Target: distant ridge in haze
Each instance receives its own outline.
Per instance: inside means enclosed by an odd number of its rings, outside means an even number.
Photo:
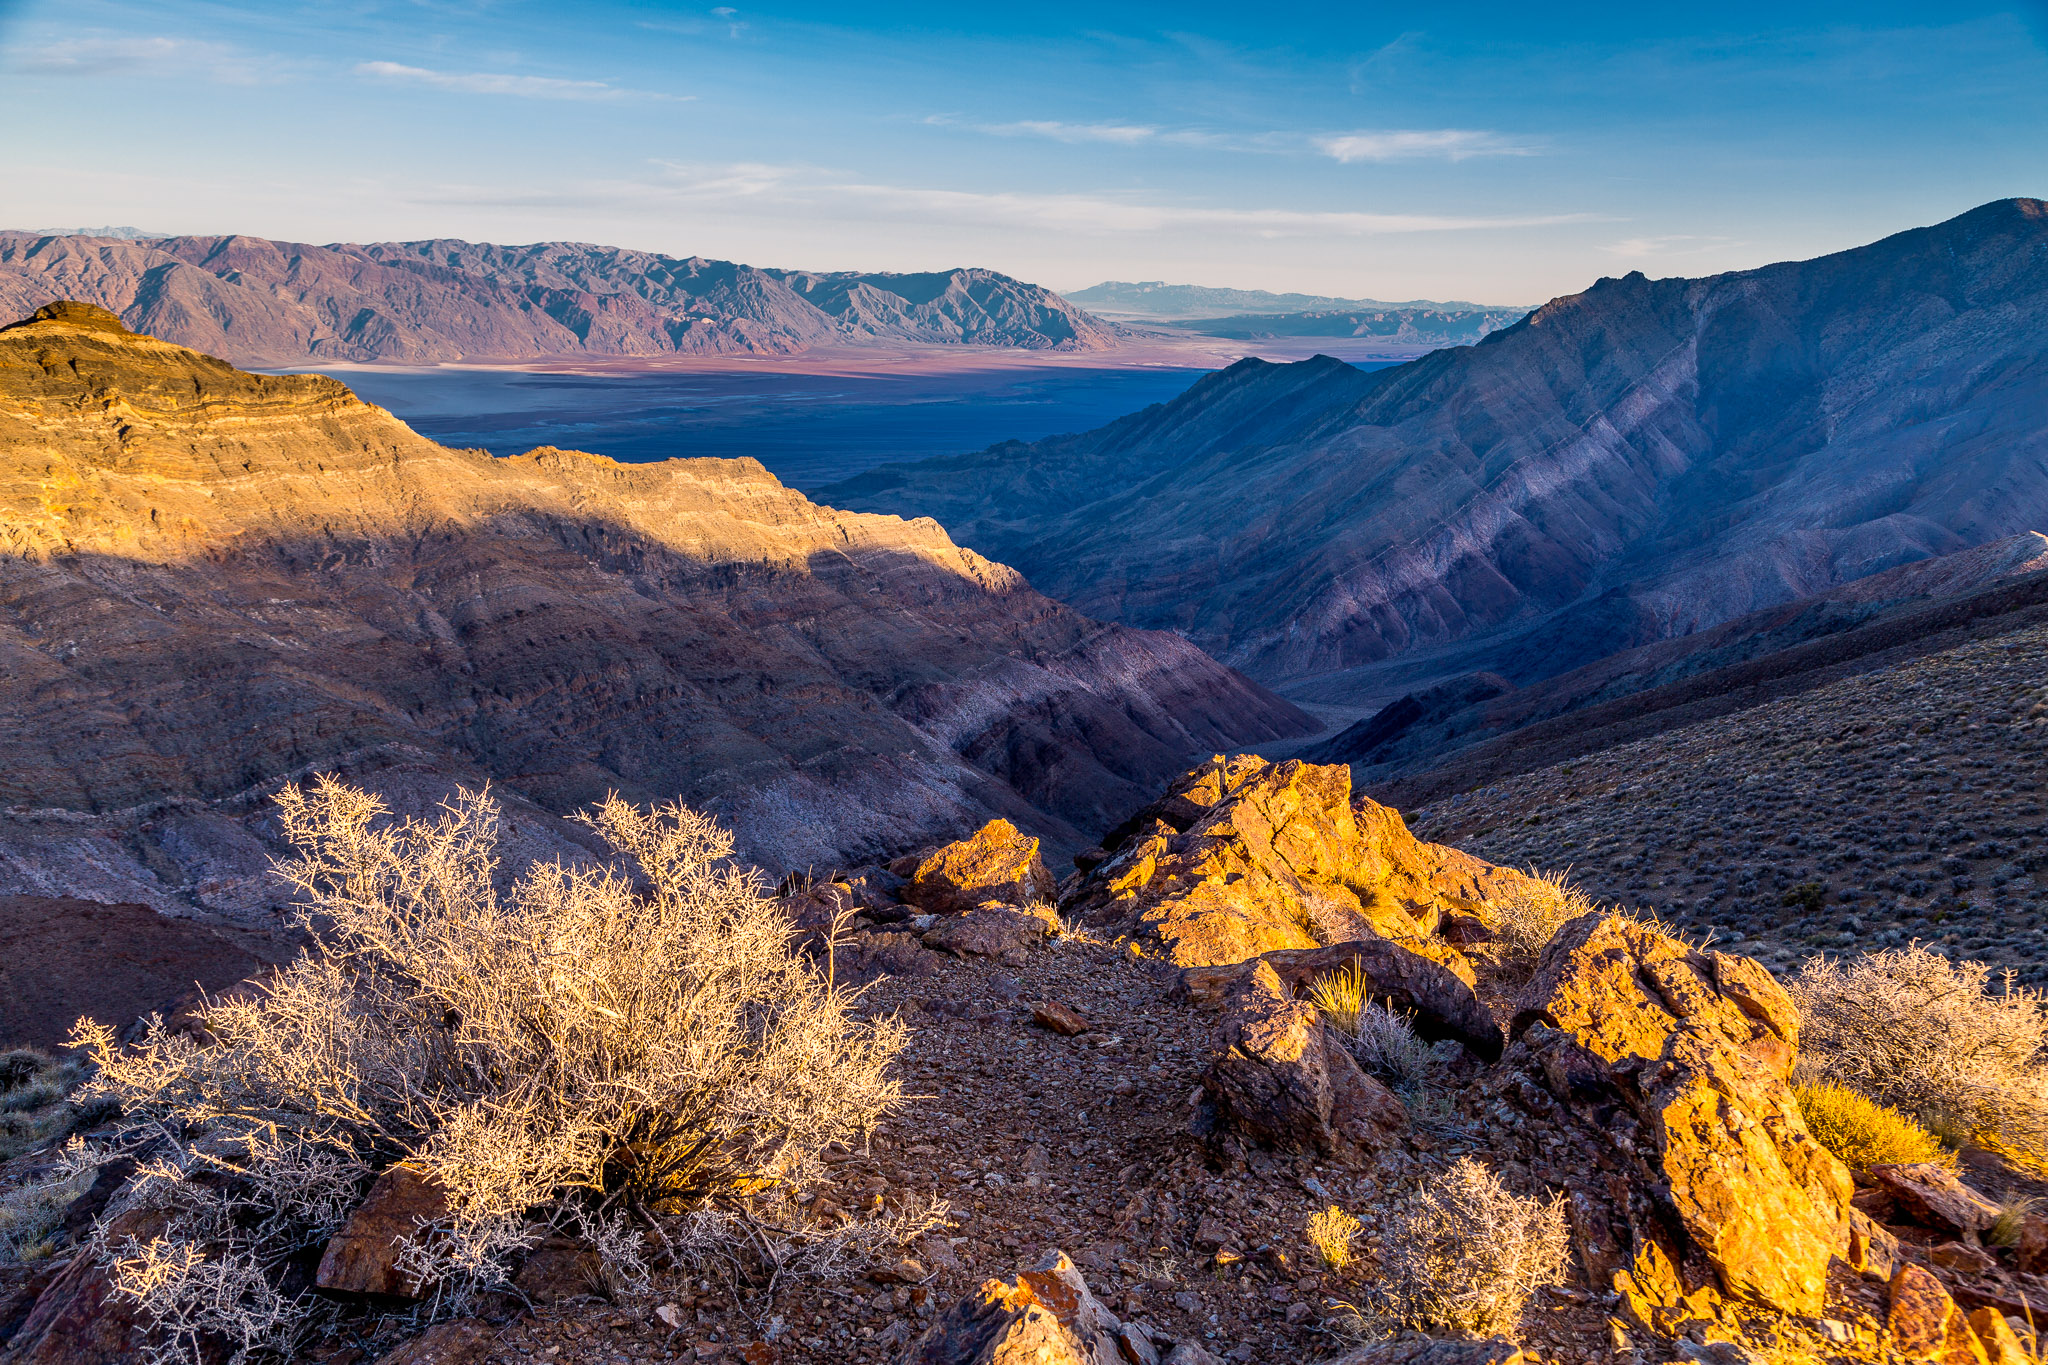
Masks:
[[[1165,283],[1109,281],[1067,294],[1066,298],[1106,317],[1160,321],[1205,319],[1252,314],[1279,314],[1355,310],[1434,310],[1442,312],[1503,312],[1517,316],[1530,310],[1525,306],[1482,305],[1463,301],[1415,300],[1400,302]]]
[[[784,355],[823,345],[901,343],[1087,352],[1116,345],[1123,332],[1042,288],[989,270],[964,268],[917,274],[791,271],[568,242],[505,246],[449,240],[315,246],[245,236],[136,238],[0,231],[0,315],[21,316],[57,299],[75,299],[107,308],[139,331],[245,365],[285,366],[312,360],[429,363],[469,360],[517,361],[554,356]]]

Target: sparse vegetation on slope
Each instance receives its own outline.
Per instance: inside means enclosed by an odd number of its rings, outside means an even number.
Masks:
[[[1458,846],[1499,864],[1570,864],[1574,880],[1596,901],[1652,910],[1681,931],[1715,933],[1720,948],[1761,957],[1784,971],[1811,953],[1895,948],[1916,940],[1938,954],[2015,969],[2022,983],[2048,985],[2048,794],[2042,781],[2048,757],[2048,629],[2030,629],[1916,660],[1731,716],[1689,726],[1438,801],[1410,817],[1418,836]],[[1808,882],[1825,892],[1780,903]]]
[[[561,1225],[613,1243],[612,1270],[635,1275],[622,1220],[686,1212],[711,1200],[796,1190],[818,1178],[825,1144],[870,1128],[899,1098],[886,1069],[903,1042],[900,1025],[853,1018],[850,997],[792,949],[787,922],[750,873],[730,865],[731,837],[707,819],[679,805],[650,813],[610,798],[587,821],[632,871],[536,863],[501,893],[494,884],[496,808],[486,794],[466,794],[436,822],[386,823],[376,798],[331,780],[281,795],[283,827],[302,856],[283,870],[323,929],[323,946],[294,962],[253,999],[221,1000],[203,1012],[211,1046],[153,1024],[139,1047],[122,1049],[105,1026],[81,1024],[80,1038],[99,1068],[87,1091],[119,1098],[134,1123],[158,1127],[175,1145],[146,1164],[122,1197],[125,1207],[161,1207],[169,1222],[162,1237],[113,1239],[103,1249],[123,1290],[143,1304],[171,1346],[196,1354],[206,1338],[227,1338],[240,1354],[285,1350],[311,1307],[277,1288],[283,1263],[339,1227],[370,1173],[400,1159],[445,1196],[446,1215],[407,1246],[401,1265],[450,1312],[474,1289],[504,1283],[516,1254]]]
[[[1995,982],[1991,968],[1974,961],[1953,962],[1916,944],[1847,960],[1811,958],[1790,984],[1804,1014],[1804,1059],[1820,1076],[1847,1084],[1941,1128],[1952,1128],[1985,1145],[2003,1149],[2036,1165],[2048,1166],[2048,1001],[2038,992],[2016,987],[2009,977]]]

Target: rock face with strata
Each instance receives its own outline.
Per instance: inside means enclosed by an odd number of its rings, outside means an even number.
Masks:
[[[1446,910],[1476,911],[1520,885],[1525,877],[1445,847],[1421,843],[1409,834],[1398,813],[1363,797],[1353,800],[1348,768],[1289,761],[1277,764],[1251,755],[1217,759],[1185,775],[1106,838],[1108,854],[1065,903],[1069,909],[1157,946],[1174,964],[1185,967],[1235,964],[1274,950],[1305,949],[1363,938],[1380,937],[1437,960],[1471,983],[1470,967],[1436,932]]]
[[[1521,1059],[1555,1097],[1582,1113],[1612,1112],[1604,1128],[1635,1180],[1629,1221],[1635,1228],[1638,1266],[1668,1259],[1680,1274],[1702,1265],[1727,1295],[1791,1312],[1817,1314],[1825,1300],[1829,1261],[1849,1250],[1851,1181],[1846,1168],[1808,1133],[1788,1081],[1798,1043],[1799,1016],[1790,998],[1763,967],[1748,958],[1696,950],[1639,922],[1617,916],[1587,915],[1566,925],[1546,950],[1514,1021]]]
[[[400,810],[431,810],[455,783],[494,783],[525,854],[582,856],[583,836],[558,818],[613,790],[641,803],[679,798],[708,809],[735,830],[743,855],[774,869],[857,865],[1003,818],[1067,851],[1080,847],[1202,752],[1311,728],[1306,716],[1173,637],[1101,626],[1037,594],[1014,572],[955,546],[933,522],[840,513],[807,501],[750,460],[680,460],[637,466],[550,448],[507,460],[436,446],[323,376],[260,376],[142,335],[100,310],[70,307],[0,331],[0,849],[0,894],[71,894],[168,910],[261,913],[275,894],[263,801],[282,780],[330,770],[381,792]]]
[[[1341,1164],[1359,1164],[1407,1125],[1407,1112],[1397,1097],[1361,1070],[1347,1049],[1327,1031],[1314,1007],[1293,997],[1269,965],[1262,962],[1240,976],[1225,1002],[1220,1031],[1220,1051],[1203,1077],[1203,1086],[1220,1119],[1247,1138],[1277,1150],[1313,1154]]]
[[[820,493],[837,505],[936,517],[964,543],[1021,568],[1040,587],[1102,618],[1185,631],[1218,658],[1322,701],[1356,701],[1414,690],[1417,682],[1492,670],[1519,687],[1651,640],[1680,636],[1890,568],[2048,526],[2048,250],[2048,203],[2011,198],[1847,252],[1698,279],[1605,278],[1484,339],[1369,375],[1327,356],[1284,366],[1249,359],[1200,381],[1181,397],[1090,432],[870,471]]]

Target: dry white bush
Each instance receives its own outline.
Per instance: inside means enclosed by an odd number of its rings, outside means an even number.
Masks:
[[[1487,945],[1489,957],[1504,970],[1520,974],[1532,972],[1544,949],[1566,922],[1601,908],[1561,871],[1542,872],[1532,868],[1511,892],[1487,902],[1484,918],[1496,937]]]
[[[139,1047],[122,1051],[105,1028],[83,1022],[76,1038],[99,1066],[91,1090],[118,1098],[131,1120],[172,1136],[176,1153],[155,1184],[210,1168],[225,1207],[181,1208],[162,1257],[133,1246],[108,1248],[127,1287],[169,1331],[221,1332],[223,1317],[193,1304],[236,1301],[256,1327],[225,1332],[240,1356],[279,1347],[261,1281],[277,1256],[327,1236],[371,1172],[402,1158],[427,1172],[446,1191],[449,1213],[409,1254],[407,1269],[437,1289],[436,1311],[456,1311],[468,1290],[504,1281],[516,1252],[581,1209],[607,1227],[815,1179],[824,1144],[872,1126],[900,1097],[886,1069],[904,1039],[900,1023],[854,1018],[851,997],[792,949],[788,922],[751,873],[733,867],[730,835],[683,806],[647,812],[611,798],[587,820],[629,869],[533,864],[502,894],[494,885],[497,809],[486,793],[461,793],[438,820],[388,822],[376,797],[325,778],[307,792],[291,786],[278,798],[285,831],[301,856],[279,869],[298,892],[321,941],[251,999],[214,1001],[203,1017],[216,1042],[205,1047],[153,1025]],[[191,1267],[178,1245],[209,1250],[214,1268]],[[126,1198],[152,1197],[146,1178]]]
[[[2048,1000],[2039,992],[2015,986],[2008,972],[1995,982],[1992,968],[1977,962],[1955,962],[1916,944],[1848,960],[1809,959],[1789,987],[1803,1013],[1802,1066],[1811,1074],[1843,1084],[1930,1123],[1992,1145],[2038,1165],[2048,1163]]]
[[[1356,1017],[1352,1032],[1352,1052],[1364,1070],[1401,1092],[1422,1092],[1442,1081],[1446,1062],[1440,1053],[1417,1035],[1407,1015],[1369,998]]]
[[[1513,1335],[1535,1290],[1561,1281],[1569,1246],[1561,1202],[1518,1197],[1481,1163],[1467,1156],[1394,1207],[1381,1248],[1382,1293],[1388,1315],[1408,1327],[1478,1336]]]

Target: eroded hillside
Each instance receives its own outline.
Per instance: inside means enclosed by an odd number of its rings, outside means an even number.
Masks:
[[[954,545],[935,523],[839,512],[807,501],[748,459],[633,466],[550,448],[510,460],[436,446],[321,376],[261,377],[126,329],[99,310],[71,309],[0,333],[0,803],[9,808],[2,890],[239,909],[266,898],[267,848],[239,819],[279,780],[322,769],[374,774],[415,802],[453,781],[494,781],[525,802],[541,845],[574,848],[552,819],[615,789],[642,801],[681,797],[721,813],[754,859],[774,867],[853,863],[1004,813],[1070,850],[1086,842],[1193,754],[1307,729],[1301,714],[1175,637],[1101,625],[1037,594],[1016,572]]]

